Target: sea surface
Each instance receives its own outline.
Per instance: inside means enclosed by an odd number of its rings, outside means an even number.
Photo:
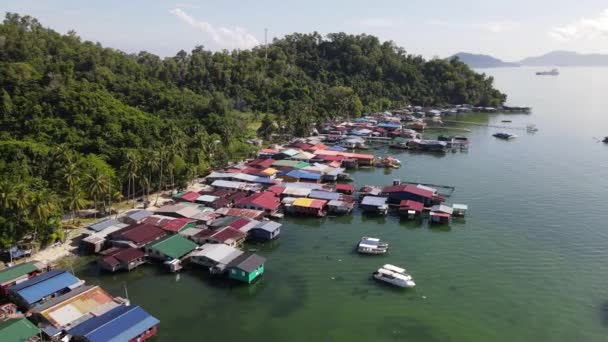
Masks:
[[[454,222],[450,227],[432,228],[420,222],[401,222],[397,216],[367,217],[357,211],[346,217],[317,219],[285,218],[281,239],[272,243],[247,245],[268,259],[264,276],[251,286],[238,286],[208,276],[204,270],[194,266],[178,274],[169,274],[156,265],[147,265],[125,274],[103,274],[93,265],[78,272],[89,283],[99,284],[115,295],[123,295],[126,287],[130,299],[161,320],[157,341],[583,341],[608,341],[608,146],[597,141],[608,133],[608,68],[562,68],[560,76],[534,76],[535,68],[507,68],[480,70],[494,76],[497,87],[508,94],[508,104],[533,107],[532,114],[475,114],[451,118],[460,121],[512,127],[504,129],[467,124],[450,124],[457,128],[467,128],[472,145],[468,152],[449,153],[441,156],[377,149],[370,153],[394,155],[404,163],[399,170],[363,169],[352,173],[358,188],[365,184],[387,185],[397,178],[405,181],[441,184],[457,187],[448,203],[469,204],[467,219]],[[373,281],[370,273],[386,262],[407,268],[418,284],[414,290],[401,290]],[[382,256],[360,256],[353,251],[361,236],[377,236],[391,243],[389,254]],[[518,138],[507,142],[491,137],[497,130],[518,134]],[[517,129],[535,123],[540,130],[533,135]]]

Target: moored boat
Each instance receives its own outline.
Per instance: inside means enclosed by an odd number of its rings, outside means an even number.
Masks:
[[[501,132],[493,134],[494,137],[505,140],[510,140],[516,138],[517,136],[513,134]]]
[[[547,76],[555,76],[559,75],[559,73],[558,69],[552,69],[548,71],[542,71],[536,72],[536,75]]]
[[[603,143],[607,143],[608,145],[608,136],[607,136],[603,139]]]
[[[406,271],[406,270],[396,266],[388,264],[386,264],[373,273],[373,277],[378,280],[400,287],[407,288],[412,288],[416,286],[416,285],[412,277]]]
[[[364,254],[385,254],[388,250],[388,243],[384,242],[377,238],[369,237],[363,237],[359,243],[357,249],[359,253]]]

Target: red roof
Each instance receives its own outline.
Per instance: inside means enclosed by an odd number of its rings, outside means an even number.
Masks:
[[[177,218],[175,219],[167,222],[162,225],[162,227],[164,230],[177,233],[178,232],[186,225],[191,222],[195,222],[195,220],[186,218]]]
[[[271,167],[275,160],[270,158],[271,159],[257,159],[250,162],[247,165],[254,168],[261,169],[265,169]]]
[[[393,186],[387,186],[383,188],[382,192],[385,193],[401,192],[405,192],[417,195],[426,198],[433,198],[433,193],[430,191],[423,189],[417,187],[412,185],[395,185]]]
[[[214,240],[222,242],[226,242],[226,241],[231,239],[234,240],[238,240],[242,239],[246,237],[246,234],[236,229],[229,227],[228,227],[218,231],[210,237]]]
[[[346,158],[344,156],[340,155],[317,155],[314,157],[317,157],[325,161],[342,161]]]
[[[112,255],[112,257],[116,258],[117,260],[121,262],[128,263],[133,261],[144,256],[144,252],[139,249],[135,248],[125,248]]]
[[[274,185],[270,187],[269,186],[268,191],[275,193],[277,195],[279,195],[283,193],[283,191],[287,188],[284,186]]]
[[[212,196],[220,197],[221,198],[225,198],[232,194],[232,191],[221,189],[217,190],[216,190],[211,193]]]
[[[254,205],[262,208],[266,210],[276,210],[280,205],[279,199],[275,195],[275,193],[269,191],[267,192],[256,193],[248,197],[241,199],[235,203],[235,206],[239,206]]]
[[[136,244],[145,244],[149,242],[153,241],[166,235],[166,233],[160,228],[156,226],[147,223],[144,223],[133,226],[119,235],[120,238],[134,242]]]
[[[244,218],[240,218],[236,220],[229,224],[230,227],[237,229],[239,229],[246,225],[252,222]]]
[[[199,193],[195,192],[189,191],[180,196],[179,198],[186,201],[193,202],[200,196]]]
[[[242,198],[247,197],[247,194],[243,192],[237,192],[233,193],[229,196],[226,198],[230,201],[234,201],[235,202],[241,199]]]
[[[451,216],[450,214],[441,212],[431,212],[430,215],[433,216],[441,217],[446,218],[450,218]]]
[[[337,168],[341,167],[342,163],[339,161],[333,161],[327,164],[328,165],[332,167]]]
[[[400,209],[409,209],[420,212],[423,210],[424,206],[424,204],[420,202],[409,200],[402,200],[400,203]]]
[[[351,184],[336,184],[335,188],[337,192],[338,191],[353,192],[354,192],[355,188],[355,186]]]

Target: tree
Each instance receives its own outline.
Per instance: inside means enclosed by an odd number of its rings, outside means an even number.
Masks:
[[[356,117],[361,115],[362,105],[361,101],[352,88],[341,86],[334,87],[331,87],[327,92],[325,98],[325,110],[330,114],[330,118],[345,117]]]
[[[84,192],[79,188],[75,187],[70,189],[65,200],[65,205],[72,214],[72,222],[77,218],[77,213],[81,211],[88,203],[85,197]]]

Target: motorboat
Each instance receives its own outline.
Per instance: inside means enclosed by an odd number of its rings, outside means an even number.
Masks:
[[[526,126],[526,129],[528,133],[534,133],[538,131],[538,129],[535,124],[531,124]]]
[[[516,138],[517,136],[513,134],[501,132],[499,133],[497,133],[493,134],[494,137],[505,140],[510,140]]]
[[[607,143],[608,145],[608,136],[606,136],[602,141],[603,143]]]
[[[400,287],[407,288],[412,288],[416,286],[416,285],[412,277],[407,273],[405,269],[390,264],[386,264],[373,273],[373,277],[378,280]]]
[[[385,254],[388,250],[388,243],[384,242],[377,238],[369,237],[362,237],[358,245],[357,249],[359,253],[364,254]]]

